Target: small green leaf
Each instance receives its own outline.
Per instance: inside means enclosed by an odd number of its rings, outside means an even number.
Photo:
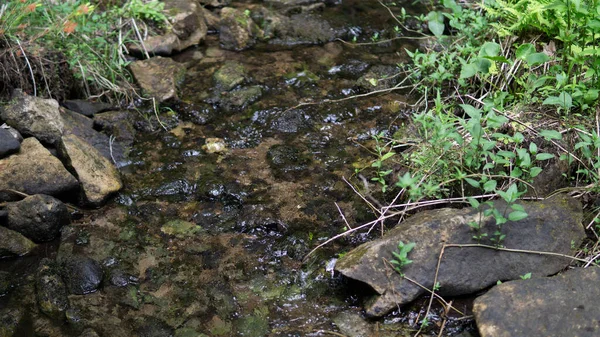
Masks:
[[[533,179],[534,178],[539,175],[542,171],[542,168],[538,167],[534,167],[530,169],[530,175]]]
[[[543,137],[547,140],[557,139],[558,140],[562,139],[562,134],[559,132],[555,130],[543,130],[539,132],[539,135]]]
[[[383,161],[390,158],[395,155],[395,152],[389,152],[385,154],[381,157],[381,159],[379,160]]]
[[[545,160],[547,160],[555,157],[554,154],[546,153],[540,153],[536,155],[536,160],[540,161]]]
[[[529,152],[532,154],[536,154],[537,152],[537,145],[533,142],[531,142],[529,148]]]
[[[483,186],[485,191],[488,192],[494,191],[497,185],[497,182],[494,180],[489,180]]]
[[[437,37],[441,37],[443,34],[445,28],[444,21],[444,17],[442,13],[437,11],[433,11],[428,13],[427,17],[428,25],[429,30]]]
[[[479,208],[480,204],[479,201],[472,197],[468,197],[467,200],[470,203],[471,207],[475,208]]]
[[[485,42],[482,46],[479,52],[479,57],[487,57],[485,56],[493,57],[497,56],[500,54],[501,48],[499,44],[494,42]]]
[[[477,181],[473,179],[469,178],[464,178],[467,183],[472,186],[476,188],[478,188],[480,187],[480,183]]]
[[[523,219],[527,217],[528,215],[526,212],[522,211],[513,211],[508,215],[508,219],[511,221],[518,221]]]

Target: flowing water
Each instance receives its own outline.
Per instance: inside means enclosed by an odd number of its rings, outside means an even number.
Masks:
[[[324,336],[339,330],[333,321],[342,322],[346,314],[359,314],[364,285],[352,283],[333,273],[332,267],[337,255],[379,234],[378,228],[337,240],[303,261],[311,249],[345,229],[372,220],[375,214],[344,180],[348,180],[367,194],[363,182],[371,177],[361,170],[373,160],[373,136],[382,132],[389,135],[399,130],[412,112],[407,92],[398,91],[347,100],[371,90],[358,80],[373,67],[382,65],[397,72],[396,63],[406,61],[404,48],[414,49],[411,41],[361,46],[336,41],[321,45],[262,44],[248,51],[232,52],[219,49],[217,36],[210,36],[205,43],[174,58],[188,68],[180,93],[181,103],[171,106],[173,113],[161,115],[161,121],[170,129],[140,135],[130,156],[130,163],[120,168],[126,186],[111,203],[98,211],[90,211],[64,231],[59,247],[46,246],[43,256],[79,253],[102,262],[107,272],[102,290],[89,295],[70,296],[72,310],[69,323],[60,325],[36,316],[22,335],[77,335],[88,326],[103,336]],[[348,41],[357,33],[361,41],[394,26],[387,10],[374,1],[343,1],[319,13]],[[378,322],[378,336],[408,336],[415,332],[413,324],[418,319],[423,303],[418,303],[402,314],[397,312]],[[230,93],[213,88],[213,74],[227,63],[244,66],[245,81]],[[18,271],[26,280],[29,270],[5,261],[1,269]],[[126,275],[127,286],[110,286],[109,278]],[[457,334],[465,327],[458,322],[446,330],[447,335]]]

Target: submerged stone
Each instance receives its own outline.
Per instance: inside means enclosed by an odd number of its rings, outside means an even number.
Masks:
[[[25,255],[32,251],[37,245],[24,236],[17,232],[4,227],[0,226],[0,258],[8,257],[12,257]]]
[[[309,159],[305,157],[299,149],[293,146],[287,145],[274,145],[267,151],[267,160],[275,177],[290,180],[296,180],[307,173]]]
[[[412,301],[426,291],[407,279],[409,278],[430,290],[433,286],[439,255],[444,244],[476,244],[469,223],[474,221],[483,226],[483,231],[489,236],[481,242],[493,246],[489,240],[497,229],[493,217],[483,218],[478,210],[472,208],[454,209],[448,208],[418,213],[387,233],[383,238],[366,243],[354,249],[337,262],[335,269],[346,276],[366,283],[372,287],[380,296],[366,308],[367,315],[381,316],[393,309]],[[558,256],[513,252],[477,247],[446,247],[439,268],[437,281],[441,285],[438,294],[452,296],[474,293],[500,281],[519,279],[521,275],[531,272],[535,276],[544,276],[553,274],[563,269],[571,263],[570,259]],[[540,202],[521,203],[528,215],[525,219],[515,222],[509,221],[502,226],[502,233],[506,235],[503,244],[506,248],[557,253],[569,255],[574,247],[578,247],[586,235],[581,224],[582,214],[580,202],[564,195],[558,195]],[[396,251],[399,241],[406,243],[414,242],[415,246],[408,256],[413,262],[401,269],[407,278],[402,277],[385,262],[394,259],[392,252]],[[494,204],[497,209],[504,210],[509,206],[497,200]]]
[[[600,282],[600,268],[596,267],[572,269],[553,277],[547,278],[542,277],[525,280],[519,280],[503,283],[494,287],[488,292],[475,300],[474,307],[475,318],[479,332],[482,337],[510,337],[533,336],[556,337],[570,336],[577,337],[591,337],[600,335],[600,324],[597,306],[600,299],[600,287],[595,286]]]
[[[246,72],[244,67],[241,63],[233,61],[228,61],[221,66],[213,75],[213,80],[217,90],[224,91],[228,91],[234,88],[244,82],[246,78]]]
[[[174,236],[179,237],[184,237],[193,235],[202,229],[195,224],[184,220],[176,219],[178,220],[173,220],[168,222],[161,227],[161,231],[165,234]]]
[[[183,76],[185,69],[183,66],[169,58],[158,57],[154,57],[147,60],[137,61],[130,64],[130,69],[135,79],[146,95],[155,98],[158,103],[173,99],[177,101],[177,85]]]
[[[69,306],[66,287],[59,273],[59,268],[55,263],[48,259],[43,259],[38,268],[36,280],[36,286],[37,302],[41,311],[51,318],[61,320],[65,318],[65,313]]]

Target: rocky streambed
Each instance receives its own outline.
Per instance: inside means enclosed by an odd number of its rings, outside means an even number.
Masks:
[[[469,243],[470,234],[465,223],[472,209],[425,211],[380,240],[378,231],[358,233],[336,241],[303,260],[312,248],[347,228],[373,220],[376,215],[345,181],[364,183],[354,170],[367,166],[374,134],[392,135],[409,123],[411,98],[400,89],[354,99],[350,97],[401,85],[397,63],[405,61],[404,48],[416,48],[415,41],[403,40],[366,46],[351,45],[335,39],[366,41],[394,25],[386,10],[374,1],[271,1],[264,2],[192,1],[164,1],[177,13],[172,33],[147,41],[146,48],[154,57],[132,63],[131,70],[143,92],[162,104],[163,109],[135,111],[79,100],[60,102],[33,97],[19,91],[1,110],[0,120],[8,126],[0,131],[0,336],[404,336],[413,336],[427,308],[427,292],[391,273],[384,263],[400,240],[419,241],[412,267],[405,274],[431,289],[441,243]],[[435,304],[431,313],[432,327],[422,333],[435,336],[443,324],[445,336],[477,336],[471,295],[533,271],[534,280],[506,282],[475,301],[476,316],[481,336],[567,336],[558,328],[523,333],[539,308],[526,307],[535,300],[535,282],[549,291],[573,293],[568,304],[584,313],[579,336],[592,336],[599,330],[586,295],[572,282],[595,282],[596,270],[580,270],[553,278],[544,278],[567,267],[571,261],[565,258],[480,250],[462,256],[457,249],[447,255],[439,278],[443,295],[454,296],[454,312]],[[567,256],[584,238],[579,204],[563,196],[532,207],[526,231],[514,224],[511,248],[551,251]],[[508,311],[529,313],[502,321],[496,302]],[[558,294],[545,304],[554,310],[562,300]],[[520,292],[527,303],[505,299]],[[364,243],[337,262],[337,257]],[[372,303],[364,300],[378,294]]]

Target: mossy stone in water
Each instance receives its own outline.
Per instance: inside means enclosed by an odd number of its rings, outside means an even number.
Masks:
[[[161,227],[161,232],[165,233],[165,234],[174,236],[179,237],[184,237],[191,236],[201,230],[201,228],[195,224],[184,220],[177,219],[170,221]]]
[[[246,78],[245,69],[241,63],[231,61],[233,62],[227,62],[218,70],[214,73],[213,78],[217,90],[225,91],[229,91],[240,84],[244,82],[245,78]]]

